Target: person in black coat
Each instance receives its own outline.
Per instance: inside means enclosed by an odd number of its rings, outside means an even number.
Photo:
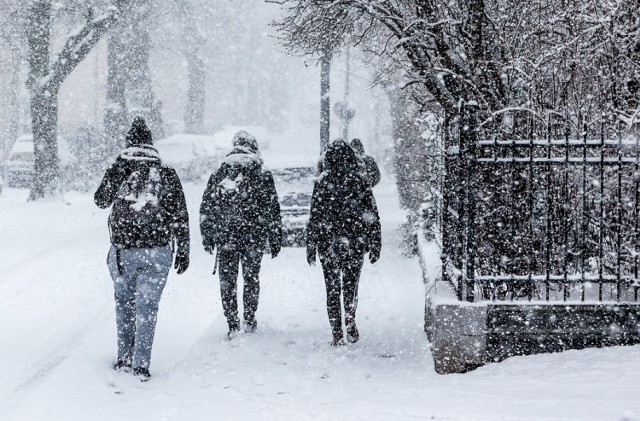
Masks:
[[[256,139],[248,133],[241,131],[234,136],[233,143],[234,148],[224,159],[219,169],[211,175],[203,196],[200,212],[200,225],[203,244],[206,251],[212,255],[217,247],[216,263],[220,271],[220,284],[223,310],[229,326],[228,338],[232,339],[240,330],[237,300],[237,282],[239,262],[242,266],[244,285],[243,293],[245,332],[252,333],[257,328],[256,313],[259,300],[259,274],[263,253],[268,248],[273,259],[280,253],[282,239],[282,224],[278,199],[272,174],[268,171],[264,170]]]
[[[149,370],[151,352],[159,303],[172,262],[172,245],[175,241],[175,267],[180,275],[189,267],[189,226],[187,209],[182,186],[175,170],[162,164],[158,152],[152,145],[152,136],[143,118],[136,117],[127,135],[127,146],[107,170],[94,196],[95,204],[102,209],[112,207],[109,219],[111,246],[107,261],[109,270],[114,282],[118,339],[118,357],[113,369],[132,370],[144,381],[150,377]]]
[[[381,174],[378,166],[373,157],[365,154],[364,147],[360,139],[355,138],[351,140],[350,145],[354,150],[360,159],[363,161],[367,178],[371,187],[375,187],[379,183],[381,178]]]
[[[323,172],[316,181],[314,186],[308,227],[307,250],[307,261],[311,266],[315,265],[317,255],[319,255],[324,274],[327,296],[327,309],[333,336],[332,346],[344,345],[340,296],[342,296],[344,304],[347,339],[350,343],[358,342],[359,334],[355,321],[357,305],[358,285],[365,254],[369,252],[369,259],[372,264],[379,260],[381,248],[381,229],[377,207],[374,197],[368,182],[360,171],[359,160],[352,148],[342,140],[336,140],[328,147],[323,160]]]

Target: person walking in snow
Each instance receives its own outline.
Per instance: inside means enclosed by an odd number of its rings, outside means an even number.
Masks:
[[[323,171],[316,181],[313,190],[309,222],[307,228],[307,262],[314,267],[318,254],[323,270],[327,296],[327,309],[333,336],[331,345],[336,346],[344,345],[340,296],[344,302],[347,342],[354,343],[360,339],[355,320],[357,305],[358,285],[365,254],[369,252],[369,261],[373,264],[379,259],[381,250],[381,229],[377,207],[374,197],[368,182],[360,171],[359,160],[354,151],[344,140],[335,140],[328,148],[323,159]]]
[[[250,134],[241,130],[233,138],[233,149],[222,162],[220,168],[211,175],[204,193],[200,211],[200,226],[203,244],[206,251],[212,255],[217,248],[216,264],[219,268],[219,276],[223,310],[229,326],[228,338],[232,339],[240,332],[240,320],[238,316],[237,291],[238,268],[241,262],[244,284],[243,296],[244,310],[244,332],[253,333],[257,329],[256,312],[258,307],[260,287],[259,276],[262,257],[267,245],[273,259],[280,253],[282,238],[282,224],[278,199],[272,174],[263,168],[263,161],[259,152],[257,140]]]
[[[178,274],[184,273],[189,265],[189,225],[186,203],[181,183],[175,170],[163,164],[156,149],[152,145],[152,135],[142,117],[136,117],[126,137],[127,146],[107,170],[94,197],[96,205],[103,209],[112,206],[109,221],[111,241],[107,262],[114,285],[115,292],[118,356],[113,369],[131,371],[144,382],[150,378],[149,368],[159,302],[172,264],[172,255],[175,250],[175,268]]]
[[[378,166],[373,157],[365,154],[364,147],[360,139],[355,138],[351,140],[350,145],[355,152],[358,156],[364,163],[367,178],[372,189],[380,182],[381,174]]]

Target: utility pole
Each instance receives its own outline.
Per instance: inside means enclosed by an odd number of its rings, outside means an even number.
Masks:
[[[349,126],[350,122],[355,116],[355,109],[349,104],[350,86],[350,51],[348,47],[345,54],[346,58],[345,81],[344,99],[334,104],[334,113],[340,120],[342,125],[341,128],[341,137],[345,142],[349,142]]]
[[[351,48],[347,47],[345,57],[345,77],[344,100],[345,108],[349,108],[350,82],[350,49]],[[350,119],[348,118],[343,119],[343,124],[342,137],[344,141],[349,142],[349,129]]]

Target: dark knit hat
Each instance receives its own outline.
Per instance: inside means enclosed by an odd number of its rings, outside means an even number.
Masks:
[[[139,145],[152,145],[153,143],[152,136],[151,132],[146,123],[144,118],[140,116],[135,117],[129,130],[126,136],[126,141],[127,147]]]

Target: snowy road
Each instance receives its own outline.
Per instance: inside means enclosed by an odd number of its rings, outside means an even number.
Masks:
[[[61,202],[25,203],[26,191],[9,189],[0,199],[0,274],[0,420],[118,420],[306,419],[565,420],[608,420],[635,419],[640,413],[637,391],[640,368],[640,347],[566,352],[562,354],[515,358],[462,375],[439,376],[434,373],[426,339],[422,331],[424,294],[417,260],[400,257],[396,229],[403,219],[391,183],[386,179],[376,193],[383,223],[383,253],[379,264],[365,266],[361,283],[358,317],[362,340],[357,344],[337,349],[328,346],[330,334],[324,302],[325,294],[320,268],[307,267],[303,249],[285,249],[276,260],[265,257],[261,279],[262,291],[258,314],[259,332],[226,341],[226,326],[221,309],[217,278],[211,275],[213,259],[201,250],[196,214],[203,186],[186,186],[193,230],[192,264],[186,275],[178,276],[172,272],[161,303],[151,370],[153,379],[144,385],[126,374],[115,374],[110,368],[115,353],[115,328],[111,282],[104,264],[108,247],[107,212],[96,209],[89,194],[69,194],[69,205]]]

